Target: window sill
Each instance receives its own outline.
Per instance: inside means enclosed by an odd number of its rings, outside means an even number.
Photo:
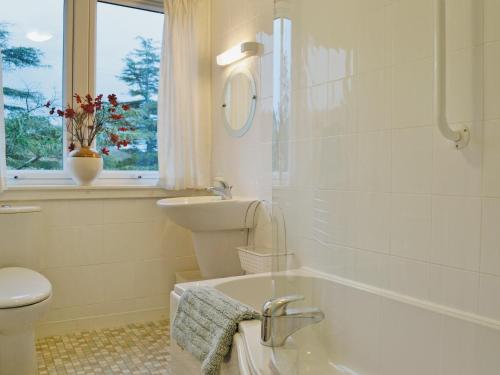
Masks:
[[[66,185],[21,185],[11,186],[4,192],[0,194],[0,202],[25,201],[62,200],[104,199],[148,198],[163,198],[184,196],[207,195],[206,190],[198,190],[192,189],[176,191],[161,188],[156,185],[129,185],[125,184],[113,185],[98,185],[88,186]]]

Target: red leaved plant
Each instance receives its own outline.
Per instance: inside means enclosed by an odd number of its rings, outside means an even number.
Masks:
[[[126,104],[120,104],[116,95],[112,94],[107,96],[107,101],[103,100],[102,93],[94,98],[88,93],[84,98],[78,94],[74,94],[76,106],[69,105],[64,109],[56,109],[56,107],[51,107],[50,101],[45,104],[45,107],[50,108],[49,114],[57,113],[57,115],[66,119],[66,123],[67,131],[73,141],[69,146],[69,151],[73,151],[76,147],[75,141],[82,147],[87,147],[91,145],[99,134],[103,133],[107,134],[111,143],[119,149],[130,145],[130,140],[121,137],[118,132],[134,131],[135,129],[129,126],[125,119],[126,113],[131,107]],[[105,147],[101,149],[101,153],[105,155],[109,155],[109,149]]]

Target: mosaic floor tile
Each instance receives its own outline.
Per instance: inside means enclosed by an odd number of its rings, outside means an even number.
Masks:
[[[170,360],[169,347],[169,321],[161,321],[141,324],[132,324],[119,328],[85,331],[68,335],[48,337],[38,340],[36,344],[39,375],[109,375],[115,374],[132,375],[171,375],[168,366]]]

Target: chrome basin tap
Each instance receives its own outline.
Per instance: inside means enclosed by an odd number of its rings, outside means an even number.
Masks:
[[[288,304],[299,301],[304,300],[304,296],[298,295],[292,295],[268,300],[264,305],[262,311],[261,336],[261,343],[266,346],[278,347],[283,345],[288,337],[300,329],[309,325],[321,322],[324,318],[324,314],[319,308],[289,308]]]
[[[217,180],[216,183],[219,186],[215,186],[207,188],[208,191],[211,192],[216,195],[220,196],[222,200],[225,200],[232,199],[232,192],[231,194],[232,187],[225,181],[221,180]]]

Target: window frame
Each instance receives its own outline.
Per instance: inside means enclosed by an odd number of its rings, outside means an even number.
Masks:
[[[62,102],[66,103],[72,96],[74,92],[88,92],[95,95],[96,77],[96,44],[97,4],[99,2],[149,11],[164,13],[162,0],[90,0],[86,1],[70,0],[65,0],[64,4],[63,77],[63,95]],[[63,170],[7,170],[7,180],[8,186],[74,185],[68,169],[66,156],[63,152]],[[96,181],[96,185],[109,186],[158,186],[159,178],[159,171],[123,170],[125,171],[103,170]],[[71,140],[67,133],[65,126],[63,124],[63,150],[67,150],[68,145]]]

